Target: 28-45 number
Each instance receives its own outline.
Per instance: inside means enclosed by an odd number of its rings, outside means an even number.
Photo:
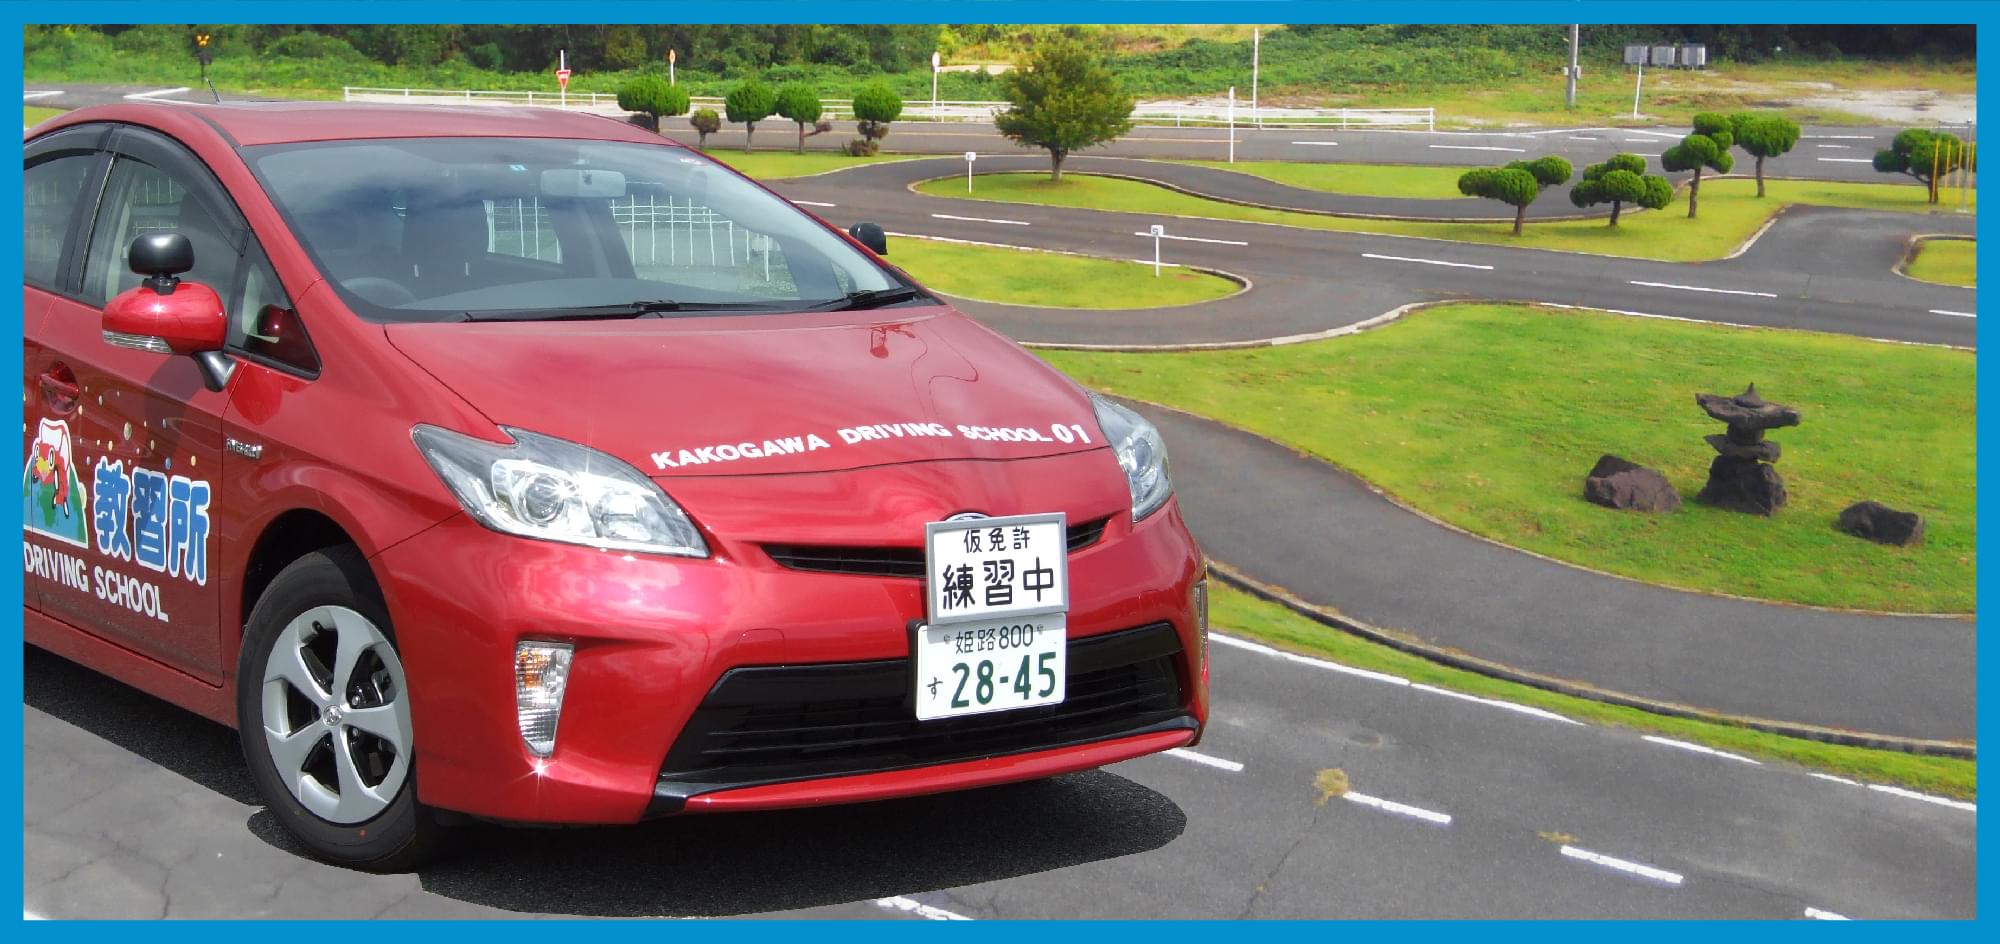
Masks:
[[[991,705],[996,692],[994,665],[990,660],[982,660],[978,663],[976,671],[965,663],[956,663],[953,668],[957,676],[957,684],[950,706],[957,709],[970,707],[973,703],[982,706]],[[1023,655],[1019,667],[1013,676],[1010,689],[1023,700],[1038,697],[1046,697],[1053,693],[1057,680],[1054,669],[1050,664],[1056,653],[1042,653],[1037,656]],[[1044,682],[1038,692],[1032,682],[1037,676]],[[973,701],[966,701],[968,684],[972,689],[971,694]]]

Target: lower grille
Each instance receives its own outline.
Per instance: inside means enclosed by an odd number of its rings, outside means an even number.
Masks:
[[[762,548],[777,563],[790,569],[817,572],[913,578],[923,578],[925,561],[923,548],[768,544]],[[1095,544],[1102,536],[1109,519],[1101,518],[1067,527],[1067,549],[1072,553]]]
[[[1175,657],[1182,647],[1170,624],[1161,623],[1070,642],[1067,661],[1066,700],[1059,705],[917,722],[910,704],[909,660],[733,669],[723,676],[696,710],[664,761],[651,814],[678,812],[688,797],[718,790],[803,779],[883,771],[1075,745],[1152,731],[1195,728],[1195,721],[1186,711]]]

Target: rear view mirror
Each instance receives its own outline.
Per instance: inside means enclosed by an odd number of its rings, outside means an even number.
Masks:
[[[877,255],[886,256],[888,252],[885,231],[878,225],[871,222],[865,222],[854,225],[848,232],[857,241]]]
[[[564,168],[542,170],[538,189],[542,196],[552,198],[577,198],[612,199],[624,197],[627,190],[625,174],[617,171]]]

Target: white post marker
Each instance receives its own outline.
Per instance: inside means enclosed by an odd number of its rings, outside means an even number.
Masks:
[[[675,76],[676,54],[676,50],[670,48],[668,54],[668,58],[670,77],[670,85],[676,84]]]
[[[1161,240],[1164,235],[1164,226],[1160,224],[1152,224],[1149,229],[1150,234],[1155,244],[1155,254],[1154,265],[1156,278],[1160,277],[1161,269]]]
[[[1258,129],[1263,129],[1263,119],[1258,104],[1259,72],[1260,58],[1261,32],[1259,28],[1253,28],[1253,76],[1251,106],[1254,124]]]
[[[1235,99],[1236,101],[1235,86],[1230,86],[1228,92],[1227,118],[1228,130],[1228,163],[1234,164],[1234,154],[1236,141],[1234,131]]]
[[[1640,116],[1639,108],[1640,98],[1640,89],[1642,88],[1643,80],[1644,61],[1643,60],[1638,63],[1637,76],[1635,83],[1635,91],[1632,117],[1637,120]]]
[[[559,105],[566,110],[566,95],[567,85],[572,72],[566,67],[566,50],[559,50],[559,67],[556,74],[560,90]]]
[[[935,50],[931,59],[933,70],[933,90],[930,120],[934,121],[938,120],[938,79],[941,66],[941,54]]]
[[[967,188],[967,192],[971,193],[973,189],[972,180],[973,165],[977,156],[975,151],[965,151],[964,156],[967,167],[966,172]]]

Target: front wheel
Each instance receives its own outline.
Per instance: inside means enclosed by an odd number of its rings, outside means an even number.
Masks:
[[[375,871],[404,871],[416,867],[434,851],[444,830],[417,800],[408,683],[398,658],[388,614],[360,551],[347,545],[307,554],[278,573],[252,610],[238,662],[237,687],[238,728],[248,768],[262,800],[283,828],[317,855],[336,864]]]

